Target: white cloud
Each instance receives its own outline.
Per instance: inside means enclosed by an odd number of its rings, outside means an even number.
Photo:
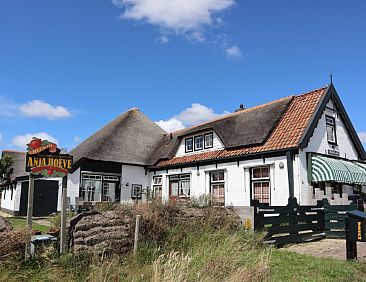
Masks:
[[[19,109],[20,113],[21,113],[28,117],[35,118],[46,118],[52,120],[63,118],[66,118],[71,116],[71,112],[65,108],[61,106],[53,106],[40,100],[32,100],[20,106]]]
[[[161,120],[156,123],[168,132],[171,132],[185,128],[187,126],[197,125],[198,124],[215,118],[228,113],[229,112],[225,112],[221,114],[215,113],[213,109],[210,108],[198,103],[191,104],[191,107],[187,108],[180,113],[167,120]]]
[[[242,54],[241,50],[238,46],[234,45],[232,46],[227,48],[225,51],[228,58],[236,59],[241,58]]]
[[[119,7],[124,8],[124,11],[121,16],[122,18],[131,20],[144,21],[163,29],[173,31],[177,33],[183,33],[198,30],[215,22],[215,18],[218,13],[223,11],[234,5],[235,1],[233,0],[151,0],[113,0],[112,2]]]
[[[215,113],[214,110],[203,105],[198,103],[194,103],[188,108],[183,111],[179,114],[176,117],[186,125],[189,126],[201,123],[219,116],[219,114]]]
[[[358,135],[362,143],[366,144],[366,132],[358,132]]]
[[[169,132],[171,132],[185,128],[184,124],[179,120],[175,118],[170,118],[172,119],[165,120],[161,120],[156,122],[158,125],[166,131]]]
[[[75,136],[74,138],[74,142],[77,143],[78,143],[82,140],[81,139],[79,136]]]
[[[3,141],[3,137],[1,133],[0,134],[0,145]]]
[[[45,132],[40,132],[38,133],[28,133],[23,135],[19,135],[15,136],[12,140],[12,144],[17,147],[23,150],[26,150],[27,146],[27,145],[31,140],[34,136],[43,140],[47,140],[54,143],[58,144],[58,140],[52,136]]]
[[[183,35],[189,41],[193,43],[207,43],[218,47],[227,53],[227,57],[238,57],[240,49],[235,45],[229,46],[225,43],[225,49],[222,45],[222,42],[217,42],[216,36],[216,32],[212,31],[222,25],[224,21],[220,15],[235,5],[236,0],[112,0],[112,3],[123,10],[120,19],[142,22],[157,27],[161,35],[157,39],[157,43],[166,44],[170,41],[168,36],[177,35]],[[227,51],[230,47],[235,49]],[[227,43],[228,41],[227,36],[225,35]],[[236,48],[236,53],[232,54],[235,50]],[[211,32],[207,32],[210,28]]]

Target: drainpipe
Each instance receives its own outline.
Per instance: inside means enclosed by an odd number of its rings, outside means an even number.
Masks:
[[[287,163],[288,180],[289,190],[289,198],[293,199],[294,197],[294,178],[293,161],[293,154],[291,151],[287,151],[286,153]]]

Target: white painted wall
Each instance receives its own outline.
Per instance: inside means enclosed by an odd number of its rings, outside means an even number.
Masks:
[[[358,154],[347,131],[346,127],[339,115],[335,112],[326,108],[314,131],[314,132],[307,147],[304,151],[307,152],[316,152],[324,154],[327,154],[327,150],[330,149],[338,150],[340,153],[340,157],[341,157],[353,160],[358,160]],[[331,116],[335,118],[336,126],[337,142],[337,146],[333,146],[328,143],[326,131],[326,122],[325,117],[326,115]],[[328,108],[334,108],[332,101],[330,101],[327,105]]]
[[[150,173],[146,173],[144,167],[127,165],[122,165],[122,169],[121,174],[122,174],[121,181],[121,202],[132,202],[131,193],[132,185],[134,184],[138,184],[142,185],[143,190],[149,189],[149,186],[151,177]],[[146,199],[146,196],[143,196],[143,200]]]
[[[198,133],[194,134],[185,136],[182,140],[177,151],[175,156],[177,157],[190,155],[197,154],[205,152],[217,150],[224,149],[224,146],[220,139],[217,135],[213,130],[210,130],[197,134]],[[187,153],[185,151],[185,140],[193,137],[193,148],[194,146],[194,136],[202,135],[213,132],[213,147],[208,149],[204,149]]]
[[[155,172],[155,175],[162,175],[163,185],[162,191],[164,200],[169,199],[169,175],[185,173],[191,173],[191,197],[193,196],[198,197],[203,194],[209,194],[209,187],[210,183],[209,176],[209,172],[216,170],[225,170],[225,206],[250,206],[250,191],[251,187],[250,180],[250,168],[266,165],[270,165],[271,197],[271,205],[286,205],[289,195],[287,171],[286,156],[279,157],[267,158],[264,163],[262,159],[248,160],[239,162],[239,165],[235,162],[214,165],[199,166],[199,174],[196,167],[191,167],[180,169],[169,169],[167,174],[166,170]],[[282,169],[278,168],[281,161],[286,166]],[[152,182],[150,182],[150,186],[152,187]]]
[[[307,157],[306,153],[311,152],[316,153],[327,154],[328,149],[340,151],[340,157],[346,158],[352,160],[358,160],[359,157],[356,149],[348,133],[345,125],[339,115],[335,112],[326,108],[316,127],[307,147],[302,151],[300,151],[295,166],[297,169],[297,185],[296,186],[300,188],[295,195],[303,205],[311,204],[313,195],[312,187],[308,180],[307,169]],[[325,117],[326,115],[334,117],[336,123],[337,145],[333,147],[327,140],[326,123]],[[332,100],[327,105],[328,108],[334,108]],[[353,193],[344,184],[345,192]]]
[[[12,189],[6,189],[2,191],[1,198],[1,208],[13,211],[15,210],[16,194],[17,193],[19,189],[14,188]]]
[[[67,197],[71,198],[70,199],[70,203],[71,205],[75,205],[75,198],[78,197],[79,197],[80,177],[80,168],[79,168],[71,174],[68,175],[67,188]]]

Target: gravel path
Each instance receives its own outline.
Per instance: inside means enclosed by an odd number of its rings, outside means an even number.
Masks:
[[[292,245],[282,248],[282,250],[290,251],[302,254],[312,255],[312,256],[324,258],[332,258],[342,260],[346,260],[346,241],[342,239],[325,239],[321,240],[307,243]],[[366,242],[357,242],[358,259],[366,260]]]

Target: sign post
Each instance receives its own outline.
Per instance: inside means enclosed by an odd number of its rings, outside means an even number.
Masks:
[[[366,213],[359,211],[352,211],[347,213],[348,217],[346,219],[346,254],[347,260],[357,259],[357,242],[366,242]]]
[[[34,186],[34,175],[39,175],[48,178],[62,178],[62,200],[61,223],[60,246],[60,255],[66,252],[66,216],[67,194],[67,176],[73,165],[73,159],[71,155],[65,154],[60,154],[60,151],[54,143],[34,137],[28,145],[26,159],[26,171],[30,173],[29,178],[28,204],[27,213],[27,225],[30,231],[26,246],[26,259],[30,257],[31,253],[31,242],[32,220],[33,208]]]
[[[29,175],[29,184],[28,197],[27,216],[27,224],[28,232],[26,246],[26,251],[25,255],[27,261],[31,255],[31,241],[32,223],[33,205],[34,185],[34,179],[31,173]]]
[[[62,180],[62,201],[61,220],[60,240],[60,254],[64,254],[66,251],[66,221],[67,215],[66,215],[67,195],[67,176],[64,176]]]

